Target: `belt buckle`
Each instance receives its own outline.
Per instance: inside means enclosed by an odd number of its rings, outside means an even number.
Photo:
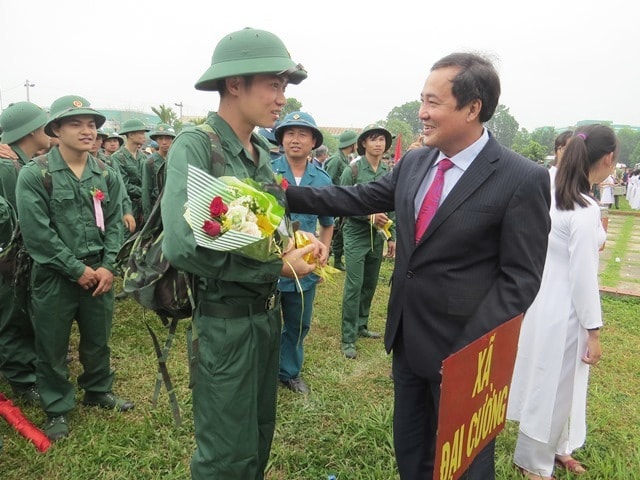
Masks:
[[[268,311],[273,310],[271,309],[275,308],[276,302],[276,296],[277,295],[273,294],[265,300],[265,310]]]

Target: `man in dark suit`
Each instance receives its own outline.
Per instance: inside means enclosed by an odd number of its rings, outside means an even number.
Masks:
[[[394,447],[400,475],[403,480],[430,480],[433,475],[442,361],[451,354],[528,308],[538,292],[544,264],[550,221],[548,213],[550,200],[549,176],[545,169],[498,144],[483,125],[494,113],[500,94],[499,76],[489,61],[475,54],[455,53],[445,57],[434,64],[423,88],[419,116],[423,123],[426,147],[409,151],[388,175],[377,181],[352,187],[328,187],[321,189],[290,187],[286,193],[291,211],[346,216],[396,210],[397,247],[385,336],[386,350],[393,351],[394,403]],[[495,478],[493,441],[476,458],[466,473],[468,479],[490,480]],[[431,186],[439,182],[443,194],[434,202],[437,211],[423,233],[415,234],[424,197],[432,197]],[[442,161],[451,168],[436,175]]]

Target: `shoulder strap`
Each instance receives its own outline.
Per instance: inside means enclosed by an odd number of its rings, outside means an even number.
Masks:
[[[351,170],[352,176],[352,180],[354,185],[356,184],[358,173],[358,164],[356,159],[349,164]]]
[[[210,162],[211,172],[216,178],[224,175],[226,162],[223,155],[222,146],[218,135],[209,124],[205,123],[197,126],[196,129],[204,133],[209,137],[211,146],[210,157]]]

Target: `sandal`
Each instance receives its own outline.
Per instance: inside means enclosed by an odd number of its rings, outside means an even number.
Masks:
[[[517,465],[515,465],[516,468],[525,478],[533,480],[556,480],[555,476],[546,477],[529,471]]]
[[[570,456],[568,459],[564,460],[561,457],[557,456],[555,458],[555,463],[558,467],[563,469],[576,475],[580,475],[586,473],[586,469],[584,467],[581,463]]]

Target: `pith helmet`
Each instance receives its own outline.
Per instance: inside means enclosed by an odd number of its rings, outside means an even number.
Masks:
[[[219,41],[215,48],[212,56],[211,65],[195,84],[197,90],[213,91],[217,90],[217,80],[238,75],[272,74],[287,75],[290,84],[298,84],[307,77],[307,72],[301,65],[294,62],[281,39],[275,35],[267,31],[250,28],[246,28],[227,35]]]
[[[371,134],[380,134],[384,135],[385,139],[385,152],[391,147],[393,137],[391,133],[382,126],[375,124],[371,124],[366,126],[360,134],[357,139],[357,152],[360,156],[365,154],[365,150],[361,144],[361,142],[364,138],[369,136]]]
[[[130,119],[125,121],[122,125],[120,130],[118,133],[121,135],[128,133],[141,131],[148,132],[150,128],[147,128],[143,121],[139,119]]]
[[[100,128],[104,124],[106,117],[96,110],[92,109],[89,101],[82,97],[75,95],[68,95],[59,98],[53,102],[50,108],[50,116],[45,128],[45,133],[51,137],[55,136],[51,128],[52,124],[63,118],[80,115],[91,115],[95,118],[96,128]]]
[[[278,119],[272,128],[259,127],[258,133],[268,140],[268,142],[275,146],[279,146],[278,141],[275,136],[275,131],[282,122]]]
[[[0,116],[0,125],[2,129],[1,142],[7,144],[11,144],[23,138],[32,132],[39,129],[47,123],[47,113],[40,107],[30,102],[24,101],[13,103],[4,110]]]
[[[104,140],[116,139],[121,147],[124,143],[124,139],[114,130],[111,130],[107,132],[107,136]]]
[[[358,139],[358,135],[355,131],[347,130],[340,134],[339,139],[339,147],[340,149],[348,147],[355,144]]]
[[[278,144],[282,144],[282,139],[285,129],[289,127],[305,127],[312,130],[315,141],[313,148],[322,145],[323,141],[323,136],[321,132],[317,127],[316,122],[310,114],[303,112],[292,112],[285,116],[282,122],[275,130],[275,136]]]
[[[166,136],[174,138],[176,136],[175,131],[170,125],[163,123],[159,123],[161,124],[156,125],[155,129],[150,133],[149,137],[154,140],[160,136]]]
[[[97,135],[98,137],[102,137],[103,140],[106,140],[109,136],[109,134],[104,131],[105,130],[99,129],[97,131]]]

